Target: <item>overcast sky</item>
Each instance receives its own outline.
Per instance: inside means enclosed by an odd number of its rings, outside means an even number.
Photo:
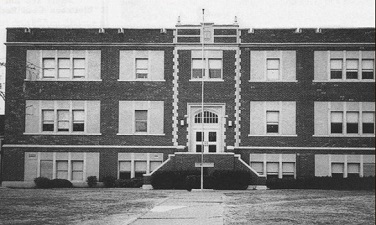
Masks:
[[[5,46],[1,43],[5,43],[5,27],[125,27],[158,28],[173,28],[179,15],[183,24],[199,24],[202,20],[202,8],[205,8],[205,21],[220,24],[232,24],[236,15],[241,28],[247,28],[312,27],[375,27],[375,0],[247,0],[157,0],[0,0],[0,61],[5,61]],[[0,76],[4,74],[4,70],[0,70]]]

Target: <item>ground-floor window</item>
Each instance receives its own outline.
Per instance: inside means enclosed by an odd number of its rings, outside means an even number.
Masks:
[[[261,175],[266,175],[267,179],[280,178],[296,178],[296,154],[250,154],[250,165],[257,173]]]
[[[118,165],[119,170],[118,173],[118,179],[143,178],[143,174],[151,173],[162,164],[163,160],[163,153],[118,153],[118,160],[119,158]]]

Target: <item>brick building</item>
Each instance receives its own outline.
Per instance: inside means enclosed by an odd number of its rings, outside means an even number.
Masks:
[[[127,178],[142,176],[156,170],[194,170],[203,150],[205,162],[214,163],[214,167],[205,169],[206,174],[218,169],[239,169],[251,171],[256,185],[271,177],[354,176],[375,176],[375,30],[370,28],[338,29],[242,29],[236,25],[220,25],[206,23],[199,25],[178,25],[172,29],[41,29],[7,28],[7,55],[6,82],[7,86],[5,136],[3,150],[3,185],[29,184],[38,176],[68,179],[77,185],[82,184],[88,176]],[[201,104],[202,79],[204,79],[204,111]]]

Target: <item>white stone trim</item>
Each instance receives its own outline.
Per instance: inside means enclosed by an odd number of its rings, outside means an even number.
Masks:
[[[168,149],[183,149],[186,147],[184,146],[135,146],[131,146],[111,145],[31,145],[13,144],[7,144],[2,146],[2,147],[15,148],[93,148],[97,149],[104,148],[115,148],[120,149],[124,148],[126,149],[130,148],[143,149],[141,148],[159,149],[163,148]]]
[[[178,101],[179,103],[178,96],[178,92],[179,94],[178,88],[179,82],[178,84],[179,63],[178,61],[179,57],[178,52],[176,48],[174,48],[173,52],[174,56],[173,61],[173,100],[172,107],[173,105],[172,115],[173,113],[172,122],[173,120],[172,127],[172,142],[174,146],[178,146],[178,128],[179,124],[178,117]]]
[[[242,146],[238,147],[235,147],[235,149],[254,149],[273,150],[341,150],[339,151],[348,150],[370,150],[375,151],[375,148],[373,147],[287,147],[269,146]]]
[[[240,56],[241,54],[241,50],[237,49],[236,51],[235,58],[236,59],[235,64],[235,116],[234,126],[235,125],[234,131],[235,133],[235,144],[234,142],[235,148],[239,146],[241,142],[240,136],[241,134],[240,130],[241,124],[240,110],[241,104],[240,102],[241,98],[241,72],[241,60]]]

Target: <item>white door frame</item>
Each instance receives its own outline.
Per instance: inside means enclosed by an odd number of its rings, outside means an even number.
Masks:
[[[212,112],[218,115],[218,124],[204,124],[204,132],[209,131],[217,131],[217,153],[224,152],[225,144],[224,139],[225,141],[225,134],[224,136],[226,119],[225,118],[225,103],[206,103],[203,110]],[[194,118],[196,114],[202,112],[202,108],[201,103],[187,103],[187,121],[188,141],[187,145],[190,152],[195,152],[196,136],[196,131],[202,131],[202,124],[194,124]]]

